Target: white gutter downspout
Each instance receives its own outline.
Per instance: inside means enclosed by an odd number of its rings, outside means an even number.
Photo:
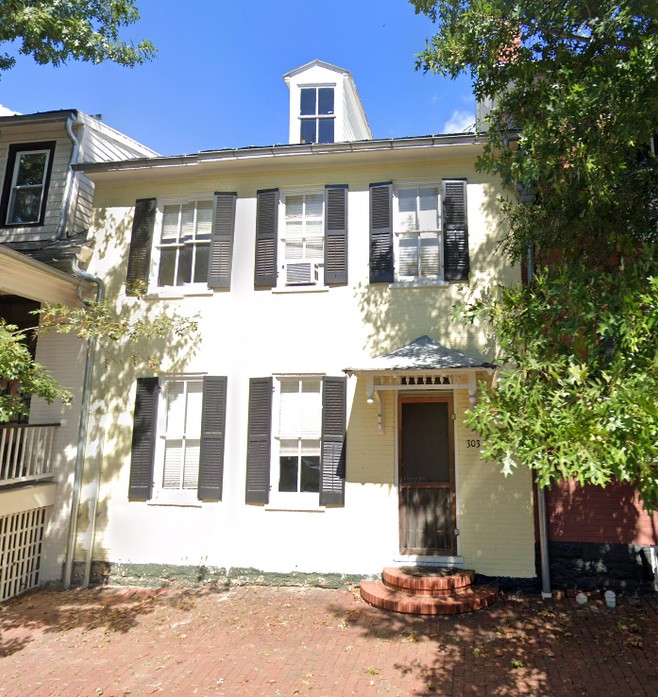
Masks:
[[[89,410],[91,398],[91,388],[96,347],[96,339],[88,339],[87,344],[87,351],[82,395],[81,410],[76,457],[70,518],[63,581],[64,589],[70,589],[75,552],[77,533],[77,522],[79,511],[89,420]],[[95,518],[100,480],[100,471],[99,477],[90,506],[91,541],[85,559],[85,565],[83,587],[88,587],[91,571],[91,562],[95,533]],[[102,302],[104,295],[104,283],[100,278],[79,268],[77,259],[74,255],[71,264],[71,269],[76,276],[97,285],[96,302]],[[78,296],[81,297],[81,289]]]
[[[57,238],[62,239],[66,237],[68,217],[73,186],[73,180],[74,176],[73,165],[78,163],[80,144],[73,131],[73,123],[78,120],[76,114],[72,114],[67,118],[66,125],[66,132],[73,145],[70,163],[68,170],[65,188],[63,196],[63,202],[57,230]]]

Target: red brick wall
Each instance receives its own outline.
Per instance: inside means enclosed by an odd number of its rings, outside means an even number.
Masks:
[[[590,486],[581,487],[571,480],[553,486],[547,493],[546,500],[548,515],[548,528],[549,540],[559,542],[617,543],[625,544],[652,545],[658,544],[658,512],[649,517],[642,504],[637,493],[630,485],[616,483],[605,488]]]

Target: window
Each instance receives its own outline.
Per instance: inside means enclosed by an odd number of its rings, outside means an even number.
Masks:
[[[282,243],[285,273],[281,279],[285,285],[312,285],[319,281],[319,267],[324,259],[324,190],[315,191],[288,193],[283,195],[283,214],[284,218]]]
[[[178,203],[165,203],[162,210],[160,237],[157,247],[159,253],[158,286],[181,286],[192,283],[207,283],[208,268],[213,216],[213,203],[210,199]]]
[[[441,253],[440,187],[436,185],[421,184],[410,186],[397,186],[395,193],[395,216],[394,220],[396,268],[396,275],[399,280],[424,279],[439,279],[441,275]]]
[[[278,470],[274,479],[278,481],[277,491],[281,493],[318,493],[320,484],[320,466],[322,419],[322,380],[318,378],[283,378],[279,381],[278,460]]]
[[[52,160],[55,147],[55,142],[9,146],[8,162],[3,193],[2,207],[3,223],[8,226],[37,225],[43,224],[45,212],[48,186],[52,167]]]
[[[334,143],[334,87],[307,87],[301,89],[300,102],[300,143]]]

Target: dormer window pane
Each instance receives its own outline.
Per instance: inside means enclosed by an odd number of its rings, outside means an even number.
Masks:
[[[320,143],[334,143],[334,119],[319,119],[319,136],[317,142]]]
[[[301,121],[301,143],[313,143],[317,142],[316,133],[316,125],[317,121],[314,119],[306,119]]]
[[[318,114],[323,115],[334,115],[334,88],[318,88]]]
[[[306,116],[316,115],[316,88],[303,88],[301,91],[301,95],[300,114]]]
[[[300,143],[335,143],[335,131],[334,120],[335,116],[334,105],[334,87],[306,87],[300,89]]]

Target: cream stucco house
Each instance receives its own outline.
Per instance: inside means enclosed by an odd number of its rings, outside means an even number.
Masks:
[[[476,398],[477,382],[490,380],[492,348],[482,330],[454,319],[453,306],[473,293],[518,277],[495,250],[501,236],[495,205],[499,185],[473,168],[482,145],[479,135],[468,133],[380,140],[372,137],[351,73],[318,60],[284,76],[290,92],[290,144],[203,152],[191,155],[89,164],[80,167],[95,186],[92,234],[96,244],[87,271],[106,280],[107,295],[121,313],[133,313],[138,304],[200,318],[198,338],[180,337],[167,346],[154,344],[162,361],[157,373],[123,359],[98,372],[94,385],[76,559],[82,566],[94,561],[93,575],[161,578],[187,575],[197,578],[246,573],[373,575],[386,565],[420,562],[469,567],[486,576],[535,577],[532,489],[529,475],[523,472],[505,480],[496,466],[480,460],[480,438],[464,426],[464,414]]]

